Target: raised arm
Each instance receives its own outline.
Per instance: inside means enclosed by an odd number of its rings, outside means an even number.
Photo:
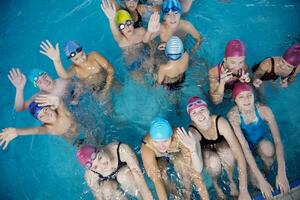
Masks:
[[[148,175],[154,184],[155,186],[156,192],[158,196],[159,200],[166,200],[169,198],[168,197],[164,183],[162,176],[157,163],[156,157],[153,151],[148,147],[144,144],[142,144],[141,152],[143,163],[143,164]]]
[[[19,68],[13,68],[9,71],[8,78],[10,81],[14,86],[16,88],[15,103],[14,105],[15,111],[19,112],[25,110],[28,106],[31,101],[29,103],[24,101],[24,89],[26,82],[26,76],[21,72]]]
[[[232,77],[232,72],[230,72],[226,69],[224,70],[222,66],[220,80],[218,80],[218,75],[217,68],[212,68],[209,72],[209,81],[210,93],[211,99],[214,104],[219,104],[223,101],[225,86],[226,82]]]
[[[45,134],[49,132],[47,128],[44,126],[39,126],[39,127],[21,128],[8,128],[2,129],[2,133],[0,135],[0,146],[4,147],[3,148],[3,150],[5,150],[10,142],[18,136],[31,135],[41,134]]]
[[[226,140],[235,157],[236,158],[238,163],[239,183],[239,192],[240,190],[239,196],[239,200],[242,200],[251,199],[251,198],[248,191],[247,182],[247,170],[246,161],[241,147],[235,135],[234,134],[232,129],[228,122],[223,117],[219,119],[218,124],[220,128],[222,134]]]
[[[284,154],[283,146],[281,140],[279,130],[277,125],[276,120],[271,109],[269,107],[265,106],[260,106],[259,109],[261,113],[263,118],[267,121],[270,128],[275,145],[276,156],[278,165],[278,171],[276,179],[276,186],[280,188],[281,192],[285,194],[289,193],[290,188],[288,180],[286,174],[286,168]]]
[[[125,144],[123,144],[120,146],[121,150],[121,160],[127,163],[127,166],[130,168],[131,172],[132,173],[141,194],[144,200],[153,200],[153,197],[151,192],[147,185],[142,172],[139,166],[139,164],[137,158],[135,154],[129,146]]]
[[[144,43],[148,43],[160,34],[160,16],[158,12],[154,12],[151,16],[149,21],[148,24],[147,31],[144,36],[143,41]]]
[[[199,48],[203,40],[203,38],[199,31],[188,21],[184,20],[181,20],[182,25],[185,31],[191,35],[196,41],[196,43],[195,43],[193,48],[192,51],[194,51]]]
[[[63,79],[68,79],[72,78],[73,75],[74,77],[74,73],[72,69],[68,70],[68,71],[64,69],[64,68],[61,61],[60,54],[59,44],[57,42],[54,49],[53,45],[47,40],[46,41],[42,41],[40,45],[41,48],[40,53],[45,55],[52,60],[55,67],[55,69],[59,77]]]
[[[109,21],[110,26],[114,39],[119,43],[122,39],[123,37],[118,28],[115,22],[116,11],[116,7],[114,3],[113,5],[109,0],[102,0],[101,7],[104,13],[107,17]]]
[[[250,149],[248,143],[245,138],[240,127],[240,120],[239,115],[237,110],[231,110],[228,114],[228,116],[227,116],[236,136],[240,144],[243,151],[248,164],[254,175],[257,179],[258,180],[260,189],[264,196],[268,197],[268,198],[272,197],[272,190],[273,190],[271,186],[266,180],[262,173],[260,171],[258,167]]]
[[[203,166],[203,161],[201,151],[201,149],[199,153],[197,147],[197,142],[193,133],[189,131],[187,134],[186,130],[182,127],[181,128],[177,128],[176,132],[178,135],[178,137],[181,142],[188,150],[190,154],[194,170],[200,173],[202,172]],[[199,145],[199,142],[198,143]]]

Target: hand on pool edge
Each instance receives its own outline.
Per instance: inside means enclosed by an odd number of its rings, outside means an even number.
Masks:
[[[288,192],[289,194],[290,188],[289,182],[285,173],[281,173],[277,175],[276,178],[276,188],[280,189],[281,193],[283,193],[285,196]]]
[[[17,137],[17,132],[16,128],[4,128],[6,129],[2,129],[2,133],[0,135],[0,146],[2,146],[3,150],[5,150],[10,142],[11,141]]]
[[[238,200],[251,200],[251,197],[248,191],[243,191],[239,193]]]

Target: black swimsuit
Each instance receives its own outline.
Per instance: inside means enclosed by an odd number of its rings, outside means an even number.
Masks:
[[[222,116],[217,116],[216,121],[217,137],[218,138],[214,140],[212,139],[206,139],[203,135],[197,128],[197,127],[191,124],[190,126],[189,124],[189,128],[192,128],[196,130],[201,136],[202,137],[200,141],[201,149],[204,149],[213,151],[217,151],[217,145],[223,142],[225,139],[223,135],[220,135],[218,127],[218,119]]]
[[[116,176],[118,172],[123,166],[127,165],[127,163],[126,162],[122,162],[120,159],[119,148],[122,143],[120,141],[117,148],[118,164],[117,169],[109,175],[108,176],[104,176],[97,172],[92,170],[91,171],[97,174],[98,174],[99,178],[99,182],[104,181],[111,179],[116,179]]]
[[[272,69],[271,67],[271,72],[265,72],[263,76],[260,79],[263,81],[273,80],[274,81],[278,79],[279,77],[280,76],[275,73],[275,64],[274,59],[273,57],[269,58],[271,59],[271,63]],[[255,73],[259,67],[261,63],[261,62],[259,63],[254,65],[252,68],[253,73]],[[286,77],[290,78],[295,72],[296,70],[296,66],[289,75],[285,77],[280,77],[283,79],[288,78]]]

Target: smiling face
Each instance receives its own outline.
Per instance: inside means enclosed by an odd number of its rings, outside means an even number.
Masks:
[[[96,158],[92,163],[92,165],[90,169],[99,173],[104,173],[102,172],[108,171],[112,169],[112,166],[111,159],[108,153],[102,149],[102,150],[99,151]]]
[[[181,15],[180,14],[177,10],[176,12],[169,12],[165,14],[164,19],[166,24],[171,27],[175,27],[174,28],[178,26],[179,24]]]
[[[133,23],[133,21],[132,20],[128,20],[125,22],[118,26],[124,28],[120,30],[123,35],[128,38],[129,37],[132,35],[133,35],[134,28]],[[123,27],[121,26],[124,25]]]
[[[136,10],[137,9],[138,1],[139,0],[124,0],[125,6],[130,12],[131,10],[131,12]]]
[[[285,71],[283,72],[291,73],[293,71],[294,67],[295,66],[293,66],[288,63],[282,58],[281,60],[280,58],[279,66],[280,70]]]
[[[235,101],[240,111],[241,110],[249,111],[254,108],[254,95],[252,91],[244,91],[242,92],[241,92],[236,96]]]
[[[57,119],[57,115],[56,111],[53,110],[49,107],[45,107],[39,112],[38,117],[38,118],[41,122],[46,123],[55,123]]]
[[[203,106],[196,108],[191,111],[190,114],[191,119],[199,128],[203,130],[207,130],[211,126],[211,122],[210,113],[207,107]]]
[[[243,67],[245,64],[245,56],[242,56],[238,57],[230,57],[224,58],[225,65],[231,72],[236,73],[240,71]]]
[[[41,88],[39,89],[43,91],[48,91],[52,89],[54,86],[54,81],[47,73],[43,73],[43,74],[39,76],[36,82],[37,87]]]
[[[78,65],[80,65],[84,63],[87,61],[87,56],[83,50],[79,51],[81,52],[77,52],[75,56],[69,59],[75,64]]]
[[[152,142],[154,146],[160,153],[164,153],[167,152],[167,151],[171,144],[171,140],[172,142],[171,137],[170,139],[161,141],[158,141],[152,140]]]

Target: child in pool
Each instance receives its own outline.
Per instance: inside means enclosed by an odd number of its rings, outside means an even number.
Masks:
[[[288,180],[286,174],[286,170],[283,146],[280,138],[280,134],[278,128],[275,118],[271,109],[264,105],[254,102],[254,96],[252,87],[245,83],[237,83],[234,87],[232,94],[232,97],[236,104],[230,111],[228,114],[228,118],[241,145],[246,159],[251,171],[250,175],[251,175],[253,185],[259,187],[263,195],[268,198],[272,197],[271,191],[273,190],[271,186],[267,181],[255,162],[255,155],[259,156],[262,160],[267,172],[269,171],[273,163],[275,156],[277,157],[278,171],[276,178],[276,187],[280,188],[281,192],[285,194],[289,192],[290,189]],[[271,135],[275,145],[268,139]]]
[[[77,129],[77,125],[73,118],[58,97],[53,95],[41,95],[36,96],[34,101],[30,103],[28,108],[33,117],[34,117],[43,123],[43,125],[37,127],[21,128],[7,128],[3,129],[0,135],[0,146],[3,146],[3,149],[6,149],[9,143],[14,139],[19,136],[45,134],[55,135],[64,137],[67,141],[72,142],[74,141],[75,137],[79,135]]]
[[[116,142],[97,148],[94,146],[87,145],[80,148],[77,153],[77,158],[80,163],[85,169],[85,179],[94,194],[95,199],[127,199],[123,192],[119,189],[118,184],[125,191],[139,199],[153,200],[153,197],[147,185],[135,154],[129,146],[120,142]]]
[[[208,200],[209,196],[205,185],[202,179],[202,174],[201,174],[203,166],[200,145],[194,138],[193,134],[187,134],[184,129],[172,129],[172,128],[168,121],[162,118],[156,118],[151,125],[150,132],[144,137],[141,151],[143,164],[148,175],[153,182],[158,196],[159,200],[167,200],[170,193],[170,185],[167,174],[167,164],[172,161],[176,172],[179,174],[181,184],[184,186],[184,192],[182,199],[190,199],[192,188],[192,182],[194,182],[202,199]]]

